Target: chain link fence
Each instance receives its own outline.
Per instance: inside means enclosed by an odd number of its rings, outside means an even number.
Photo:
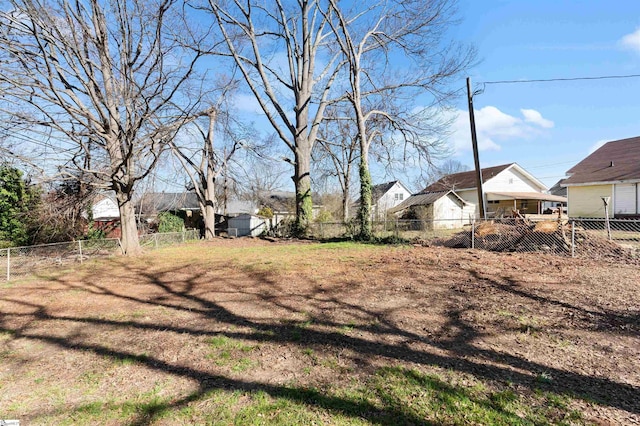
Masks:
[[[200,231],[195,229],[181,232],[157,233],[144,235],[140,236],[140,245],[145,249],[153,249],[171,245],[196,240],[200,238]]]
[[[381,240],[401,240],[421,244],[456,248],[479,249],[502,252],[539,252],[571,257],[582,257],[596,259],[626,261],[640,264],[640,220],[603,219],[536,220],[515,218],[476,220],[464,224],[459,220],[390,220],[373,223],[374,235]],[[119,239],[100,239],[0,249],[0,280],[7,280],[44,270],[61,267],[93,258],[112,256],[120,252]],[[147,234],[140,237],[141,246],[148,250],[199,239],[199,230],[189,230],[182,232]],[[320,240],[354,238],[358,232],[355,223],[336,223],[315,223],[311,225],[310,236]]]
[[[604,219],[538,219],[505,218],[486,220],[471,220],[464,224],[459,220],[391,220],[373,223],[374,236],[383,241],[387,239],[403,240],[426,245],[433,245],[457,248],[479,249],[502,252],[538,252],[573,257],[585,257],[597,259],[614,259],[640,262],[640,220]],[[320,239],[347,238],[356,236],[357,227],[350,223],[314,223],[311,228],[311,236]]]
[[[0,280],[8,280],[42,271],[64,267],[71,264],[81,263],[89,259],[100,257],[109,257],[121,253],[120,241],[116,239],[96,239],[31,246],[0,249]],[[140,236],[141,247],[148,250],[199,239],[199,230],[188,230],[183,232],[149,234]]]

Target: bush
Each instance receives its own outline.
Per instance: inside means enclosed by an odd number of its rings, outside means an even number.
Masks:
[[[271,208],[269,207],[262,207],[257,213],[257,215],[262,217],[270,219],[273,218],[274,214]]]
[[[315,219],[316,224],[317,223],[327,223],[333,221],[333,216],[331,212],[327,210],[321,210],[317,215]]]
[[[95,228],[91,222],[90,222],[86,233],[84,237],[87,240],[93,240],[102,239],[106,238],[106,234],[104,230],[103,229]]]
[[[158,225],[158,232],[162,233],[169,232],[179,232],[183,231],[184,227],[184,220],[181,218],[169,212],[162,212],[157,215]]]

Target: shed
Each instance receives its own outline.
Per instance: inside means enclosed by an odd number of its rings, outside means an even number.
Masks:
[[[426,210],[427,218],[432,224],[433,229],[459,228],[469,223],[475,209],[475,205],[466,202],[453,191],[439,191],[435,192],[421,193],[413,195],[394,208],[390,209],[390,212],[398,214],[406,210],[419,206],[423,206]]]
[[[267,228],[267,220],[264,218],[259,216],[248,214],[242,214],[228,219],[228,235],[233,236],[260,236]]]

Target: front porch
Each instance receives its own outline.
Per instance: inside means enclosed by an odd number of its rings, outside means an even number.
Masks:
[[[556,215],[561,214],[567,203],[567,198],[560,196],[535,192],[485,192],[486,200],[487,216],[492,217],[511,216],[516,212],[523,215],[543,215],[545,209],[543,205],[546,202],[560,203],[559,212],[554,212]]]

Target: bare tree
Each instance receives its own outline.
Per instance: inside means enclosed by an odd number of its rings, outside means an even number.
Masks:
[[[227,43],[228,51],[240,70],[250,90],[279,137],[293,154],[294,173],[293,178],[296,190],[296,229],[303,233],[312,216],[311,182],[310,173],[311,152],[317,139],[318,128],[323,119],[331,86],[341,67],[337,54],[332,51],[331,32],[327,25],[331,12],[318,0],[300,0],[295,2],[282,0],[267,2],[260,0],[230,0],[226,1],[208,0],[208,9],[212,12]],[[279,64],[278,59],[283,57]]]
[[[346,115],[350,112],[336,107],[327,108],[326,118],[319,133],[318,142],[314,149],[313,154],[314,169],[319,171],[317,180],[336,179],[340,188],[341,198],[341,215],[345,222],[349,217],[350,211],[352,182],[354,178],[353,173],[354,168],[359,158],[359,143],[355,123],[352,118]]]
[[[218,190],[217,179],[229,170],[229,164],[237,150],[243,146],[247,148],[253,148],[253,143],[247,140],[247,128],[236,121],[229,114],[228,107],[224,107],[227,91],[233,86],[230,82],[226,81],[219,85],[223,88],[217,103],[201,115],[208,120],[206,127],[200,125],[199,120],[195,119],[185,130],[190,134],[195,133],[195,137],[198,141],[195,145],[184,139],[191,139],[190,135],[172,140],[171,147],[191,181],[201,209],[204,225],[206,239],[213,239],[215,235],[215,215],[218,210]],[[219,129],[222,136],[220,146],[216,150],[216,129]]]
[[[428,178],[427,185],[434,183],[444,178],[445,178],[445,185],[447,176],[463,172],[469,171],[470,167],[464,164],[457,160],[453,159],[448,159],[433,167],[430,171]]]
[[[244,151],[242,158],[235,161],[234,174],[234,181],[237,193],[242,199],[249,200],[259,203],[263,194],[275,191],[281,191],[287,174],[287,168],[284,162],[278,161],[277,156],[279,155],[278,151],[268,137],[266,142],[259,149]]]
[[[15,122],[24,123],[33,140],[60,149],[61,173],[89,176],[94,187],[114,190],[119,208],[123,249],[126,255],[138,254],[140,250],[132,199],[136,182],[144,178],[154,167],[162,150],[173,137],[191,106],[183,104],[199,97],[181,95],[195,72],[195,64],[206,52],[191,35],[184,10],[176,0],[8,0],[9,5],[0,12],[1,85],[6,89],[4,95],[18,107],[9,112]],[[91,162],[84,161],[90,155]]]
[[[359,166],[361,201],[358,217],[360,224],[360,238],[368,239],[372,238],[371,215],[371,178],[369,168],[369,150],[374,141],[383,137],[400,138],[414,147],[419,155],[428,156],[436,145],[428,136],[433,134],[433,127],[416,125],[417,114],[407,107],[420,94],[431,94],[431,107],[448,99],[455,93],[448,88],[448,83],[462,71],[472,64],[475,54],[473,49],[457,46],[445,40],[446,30],[454,23],[455,9],[455,0],[384,0],[355,5],[351,10],[346,10],[338,0],[329,0],[335,19],[327,18],[336,36],[338,44],[348,63],[349,92],[346,98],[353,107],[360,145],[360,162]]]

